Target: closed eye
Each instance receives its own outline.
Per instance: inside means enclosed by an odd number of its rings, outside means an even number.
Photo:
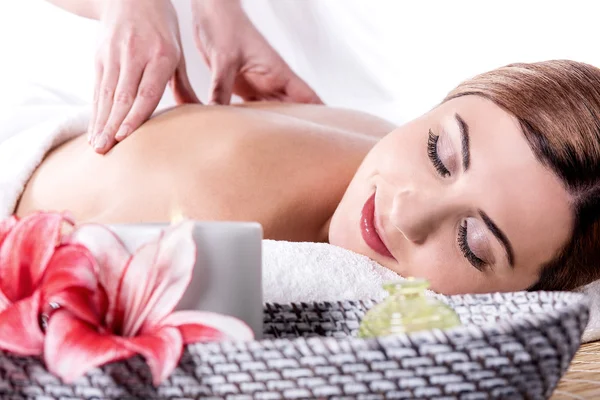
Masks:
[[[474,267],[480,271],[484,271],[487,263],[475,255],[469,246],[467,239],[467,222],[465,221],[460,224],[458,234],[458,244],[460,249],[464,256]]]
[[[450,172],[441,160],[438,153],[437,147],[439,136],[434,134],[430,128],[427,146],[427,154],[438,174],[443,177],[450,177],[451,173]]]

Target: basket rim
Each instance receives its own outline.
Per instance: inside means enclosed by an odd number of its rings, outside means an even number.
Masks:
[[[518,292],[500,292],[477,294],[469,294],[448,296],[436,294],[450,300],[470,296],[482,297],[481,296],[501,297],[522,296],[528,293],[537,293],[552,298],[549,302],[559,305],[551,313],[547,312],[533,313],[526,317],[522,315],[517,315],[511,318],[502,319],[498,321],[479,324],[470,323],[447,329],[436,329],[384,337],[368,338],[360,338],[353,336],[340,337],[326,336],[283,338],[269,338],[242,342],[231,340],[207,343],[194,343],[186,346],[215,347],[228,347],[243,343],[246,344],[251,343],[270,346],[275,343],[278,347],[287,344],[323,341],[324,343],[329,341],[355,343],[366,343],[368,347],[379,348],[390,342],[396,343],[400,340],[411,342],[416,338],[422,336],[424,332],[452,334],[471,336],[475,335],[485,337],[494,336],[500,333],[510,335],[520,330],[535,328],[541,328],[545,325],[549,325],[556,321],[561,320],[576,313],[582,318],[587,326],[589,319],[590,300],[586,294],[566,291],[539,291],[533,292],[522,291]],[[315,306],[325,304],[337,304],[345,302],[360,303],[368,302],[378,304],[374,299],[367,300],[346,300],[323,302],[282,303],[264,303],[263,308],[289,306],[293,308],[299,306]],[[480,303],[472,306],[482,306]],[[464,307],[471,307],[465,303]]]

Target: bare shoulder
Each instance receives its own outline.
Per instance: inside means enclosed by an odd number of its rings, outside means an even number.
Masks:
[[[393,130],[396,126],[391,122],[373,115],[361,111],[320,105],[283,103],[279,102],[252,102],[235,105],[236,107],[267,111],[280,114],[329,127],[376,137],[382,137]]]
[[[189,105],[177,107],[150,120],[126,141],[120,144],[114,152],[120,152],[131,146],[133,152],[139,154],[153,153],[157,159],[180,157],[184,153],[225,160],[258,157],[263,164],[270,159],[287,158],[287,164],[294,165],[289,158],[306,156],[326,158],[338,154],[357,154],[360,158],[375,144],[378,139],[393,130],[393,125],[376,117],[351,110],[342,110],[323,106],[276,103],[248,103],[235,107]]]

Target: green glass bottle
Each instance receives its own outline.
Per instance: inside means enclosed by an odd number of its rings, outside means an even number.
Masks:
[[[453,309],[441,301],[425,294],[425,290],[429,287],[429,282],[423,279],[410,278],[400,281],[387,283],[382,286],[390,295],[379,304],[375,306],[366,313],[360,325],[358,335],[359,337],[366,338],[413,332],[431,329],[446,329],[460,325],[461,321]]]

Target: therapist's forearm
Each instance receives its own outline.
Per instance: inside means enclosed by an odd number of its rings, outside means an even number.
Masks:
[[[192,5],[197,4],[200,8],[202,10],[206,12],[226,12],[229,10],[242,10],[241,0],[192,0]]]
[[[116,3],[128,1],[131,2],[139,2],[141,7],[145,1],[168,1],[170,0],[45,0],[69,12],[86,18],[95,19],[100,19],[106,7],[109,3]]]
[[[105,3],[111,0],[45,0],[67,11],[72,13],[86,18],[95,19],[99,19],[100,17]]]

